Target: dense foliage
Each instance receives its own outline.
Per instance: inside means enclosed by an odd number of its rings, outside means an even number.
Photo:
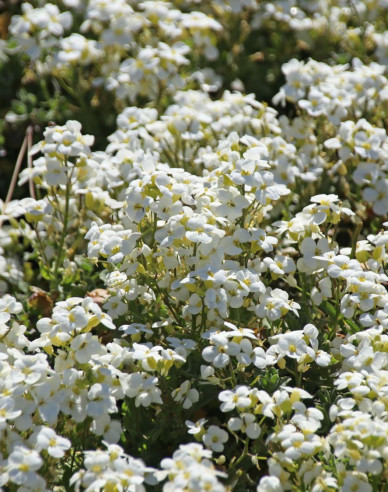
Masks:
[[[37,0],[21,4],[14,2],[0,16],[0,141],[3,163],[0,239],[0,487],[8,491],[224,491],[291,492],[347,491],[376,492],[388,489],[388,270],[388,139],[386,131],[388,100],[388,0],[337,1],[181,0],[164,1],[108,0],[63,0],[52,4]],[[7,173],[15,171],[10,185]]]

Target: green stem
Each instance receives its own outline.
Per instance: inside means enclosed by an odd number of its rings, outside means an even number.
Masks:
[[[193,314],[195,315],[192,315],[192,322],[191,329],[191,333],[193,336],[196,331],[196,328],[197,314]]]
[[[235,387],[237,386],[237,382],[233,367],[231,360],[229,358],[229,368],[231,376],[231,379],[233,383],[234,388]]]
[[[353,236],[352,243],[352,247],[350,257],[350,259],[354,259],[355,257],[356,249],[357,245],[357,241],[363,225],[362,221],[361,221],[357,224],[355,232]]]
[[[330,339],[336,335],[339,325],[339,321],[341,316],[340,309],[340,283],[338,279],[334,279],[333,281],[334,285],[335,303],[335,317],[333,325],[329,332]]]
[[[204,297],[202,297],[202,301],[201,320],[201,328],[200,330],[199,337],[205,332],[206,326],[206,307],[204,299]]]
[[[296,383],[296,387],[301,388],[302,386],[302,372],[298,371],[298,363],[296,359],[295,361],[295,373]]]
[[[228,480],[234,482],[234,486],[238,482],[242,475],[242,470],[238,470],[238,467],[242,462],[248,454],[249,442],[249,438],[246,438],[244,445],[244,448],[240,456],[231,466],[231,468],[229,474],[230,479]]]
[[[37,240],[39,244],[41,252],[42,257],[47,267],[49,268],[49,261],[45,253],[44,248],[45,250],[43,242],[39,234],[38,228],[36,227],[34,227],[35,232]]]
[[[182,321],[179,317],[169,300],[167,292],[165,296],[157,283],[157,276],[155,276],[152,280],[155,287],[161,297],[163,301],[169,309],[179,326],[182,326]]]
[[[69,208],[71,189],[71,185],[72,169],[68,175],[66,186],[65,207],[63,225],[61,236],[59,242],[58,252],[54,268],[53,275],[53,279],[56,284],[57,277],[59,268],[61,264],[63,255],[63,248],[65,241],[67,231],[69,216]],[[67,159],[65,162],[65,167],[67,164]]]
[[[150,247],[153,248],[154,248],[156,242],[155,237],[156,232],[157,228],[157,224],[158,218],[156,213],[154,213],[152,228],[152,237]]]
[[[235,461],[234,468],[238,466],[248,454],[249,440],[249,438],[248,437],[245,441],[245,443],[244,448],[242,453],[236,462]]]

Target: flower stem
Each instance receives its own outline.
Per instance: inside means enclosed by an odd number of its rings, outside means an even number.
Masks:
[[[229,366],[231,377],[233,384],[234,388],[235,387],[237,386],[237,382],[234,371],[233,366],[231,360],[229,360]]]
[[[58,251],[53,273],[53,280],[56,285],[57,282],[58,270],[61,265],[63,256],[63,249],[67,232],[69,217],[69,207],[71,191],[71,185],[72,169],[67,178],[65,200],[65,207],[63,221],[63,227],[61,235],[59,242]],[[65,166],[67,165],[67,161],[65,161]]]

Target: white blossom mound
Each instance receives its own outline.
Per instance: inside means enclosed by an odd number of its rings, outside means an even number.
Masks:
[[[261,2],[254,0],[202,1],[64,0],[58,4],[36,1],[25,3],[10,18],[7,39],[0,44],[0,71],[14,59],[23,64],[26,76],[47,81],[47,107],[54,107],[54,93],[89,114],[104,101],[111,101],[105,116],[117,121],[103,148],[86,124],[71,118],[45,125],[34,146],[25,136],[29,163],[19,173],[19,186],[26,185],[31,195],[0,202],[0,490],[41,491],[232,491],[378,491],[387,489],[388,443],[388,250],[388,138],[386,133],[388,101],[388,25],[386,0]],[[299,43],[278,70],[280,88],[265,102],[243,87],[248,60],[266,64],[267,51],[244,55],[251,38],[271,31],[282,47],[292,34]],[[3,124],[20,125],[32,116],[8,110]],[[224,66],[240,66],[241,77],[230,82]],[[317,39],[331,48],[326,57],[319,55]],[[311,47],[312,57],[300,56]],[[257,87],[267,82],[257,77]]]

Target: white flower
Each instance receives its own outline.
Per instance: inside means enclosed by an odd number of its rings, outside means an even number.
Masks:
[[[313,349],[307,345],[300,330],[295,332],[291,332],[284,334],[279,335],[277,339],[277,343],[276,347],[280,357],[286,356],[292,358],[298,359],[306,354],[310,355],[311,359],[315,357],[315,353]]]
[[[194,423],[188,420],[184,422],[188,428],[188,430],[187,432],[191,434],[197,434],[202,433],[202,432],[207,421],[207,420],[203,418]]]
[[[6,313],[17,314],[23,311],[23,307],[21,303],[17,301],[14,297],[8,294],[4,294],[0,300],[0,314],[2,313]],[[6,319],[4,318],[3,317],[2,321]]]
[[[15,400],[11,397],[6,396],[0,399],[0,429],[6,428],[7,424],[7,420],[13,420],[20,416],[22,412],[20,409],[15,410]]]
[[[346,472],[346,476],[341,488],[341,492],[372,492],[373,488],[369,482],[367,477],[364,473],[360,473],[356,471],[352,472]]]
[[[7,472],[11,481],[19,485],[28,484],[29,489],[35,486],[41,485],[41,477],[38,476],[36,472],[43,465],[43,461],[42,459],[37,451],[28,449],[22,446],[15,446],[14,450],[11,453],[8,458]]]
[[[111,393],[109,386],[106,384],[94,383],[91,387],[88,393],[88,402],[86,406],[86,411],[89,416],[96,418],[100,417],[107,412],[112,413],[117,411],[115,400]]]
[[[214,367],[221,368],[225,367],[230,361],[230,356],[235,356],[241,351],[240,345],[234,342],[229,341],[227,337],[220,334],[216,334],[211,337],[211,343],[214,345],[206,347],[203,351],[202,355],[206,362],[212,363]]]
[[[324,492],[330,489],[336,490],[338,487],[338,483],[336,478],[335,478],[330,474],[326,472],[322,472],[319,476],[315,481],[313,486],[311,490],[311,492]]]
[[[236,338],[245,337],[253,339],[256,339],[256,335],[255,335],[253,330],[252,329],[244,328],[240,327],[239,329],[235,324],[229,322],[225,322],[224,324],[230,331],[226,332],[222,332],[229,338],[230,336],[231,338],[238,337]]]
[[[69,439],[58,436],[55,431],[47,427],[41,427],[40,429],[34,437],[34,441],[36,442],[36,446],[39,451],[46,450],[49,455],[55,458],[62,458],[66,452],[71,447],[71,443]]]
[[[47,127],[44,133],[45,140],[33,148],[32,152],[34,153],[41,150],[41,152],[50,156],[56,153],[64,155],[66,157],[74,157],[83,154],[90,155],[90,147],[94,142],[94,137],[90,135],[82,135],[81,130],[82,126],[78,121],[68,120],[65,125],[61,126]]]
[[[98,44],[95,40],[89,39],[78,33],[73,33],[68,37],[62,39],[60,43],[60,50],[57,54],[56,59],[59,67],[68,65],[72,63],[82,65],[87,65],[101,57],[103,55],[103,51],[99,49]]]
[[[274,363],[276,359],[272,357],[268,356],[264,349],[261,347],[255,347],[253,351],[252,357],[253,359],[253,364],[260,369],[264,369],[267,365]]]
[[[298,310],[301,306],[297,303],[288,299],[288,293],[281,289],[275,289],[267,288],[267,293],[260,295],[259,299],[260,303],[255,308],[255,313],[262,318],[268,318],[271,322],[279,319],[291,309],[298,317]]]
[[[116,420],[112,420],[109,415],[105,413],[99,417],[95,418],[91,425],[90,429],[94,434],[103,436],[104,439],[109,443],[117,443],[120,439],[122,432],[122,427],[120,421]]]
[[[239,386],[234,390],[226,390],[221,392],[218,396],[219,400],[223,402],[220,407],[222,412],[228,412],[236,408],[239,410],[245,409],[251,406],[252,402],[250,398],[251,391],[249,387],[245,386]]]
[[[175,401],[182,404],[183,408],[186,409],[191,408],[192,405],[199,400],[199,393],[196,389],[190,388],[191,384],[190,381],[186,380],[181,384],[180,388],[173,390],[171,394]]]
[[[330,246],[326,238],[321,238],[316,242],[310,237],[306,237],[302,242],[300,246],[300,251],[303,256],[297,260],[297,266],[299,271],[311,273],[316,270],[320,268],[322,264],[319,258],[326,253],[330,251]]]
[[[256,492],[283,492],[283,488],[281,483],[278,477],[274,476],[266,476],[262,477],[258,485],[257,484]]]
[[[123,374],[121,375],[120,380],[126,394],[130,397],[135,398],[135,407],[142,406],[147,407],[153,403],[162,404],[163,402],[161,398],[161,390],[157,388],[158,378],[150,376],[146,373],[133,373],[124,378]]]
[[[93,355],[97,354],[102,352],[102,347],[96,336],[89,333],[82,333],[84,334],[77,335],[72,341],[70,345],[74,352],[74,357],[80,364],[84,364],[90,361]]]
[[[228,420],[228,428],[232,431],[240,431],[245,433],[251,439],[257,439],[261,432],[261,428],[256,422],[255,416],[251,414],[247,413],[242,413],[239,418],[234,417]]]
[[[219,427],[212,424],[204,435],[202,439],[205,445],[212,450],[216,452],[222,452],[224,448],[224,444],[228,439],[228,433]]]
[[[50,158],[46,158],[46,165],[47,171],[44,176],[46,183],[50,186],[66,185],[67,181],[67,174],[66,169],[60,161]]]
[[[309,115],[316,117],[327,112],[330,101],[331,100],[327,97],[319,90],[314,87],[312,87],[309,92],[308,96],[308,100],[302,99],[298,103],[301,108],[306,110]]]
[[[289,194],[290,190],[286,186],[282,184],[276,184],[272,173],[268,171],[265,171],[261,173],[255,173],[254,178],[255,178],[254,185],[257,188],[255,192],[255,197],[257,201],[263,205],[267,205],[271,200],[278,200],[282,196]]]
[[[126,212],[129,218],[133,221],[137,223],[141,221],[144,217],[147,209],[152,202],[152,198],[148,197],[144,197],[141,193],[141,191],[137,189],[133,186],[131,186],[128,191],[128,193],[126,196]]]
[[[210,309],[217,310],[220,315],[225,319],[228,315],[228,298],[226,290],[223,288],[214,289],[216,288],[209,288],[206,292],[204,300],[205,305]]]
[[[277,438],[281,443],[284,450],[285,456],[290,458],[293,460],[297,460],[302,457],[311,456],[318,452],[322,445],[321,441],[318,436],[311,434],[305,435],[301,432],[299,432],[295,426],[291,424],[286,424],[281,431],[277,434]]]

